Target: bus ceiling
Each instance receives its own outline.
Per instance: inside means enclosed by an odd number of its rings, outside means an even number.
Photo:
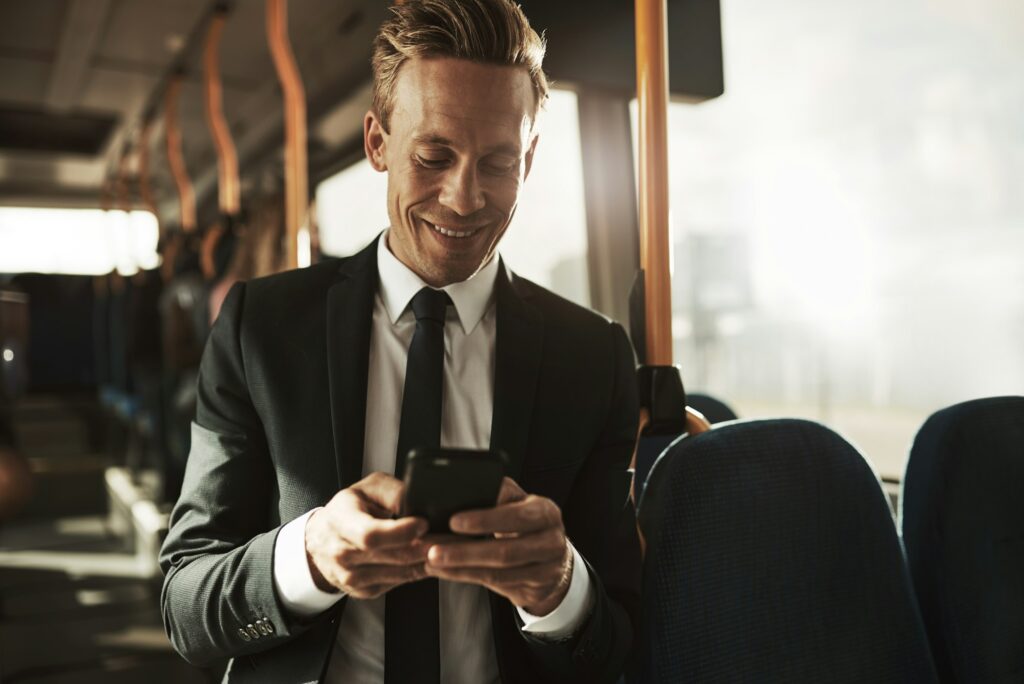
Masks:
[[[180,203],[166,149],[163,113],[168,88],[178,79],[177,119],[181,136],[183,167],[191,179],[200,227],[231,206],[246,188],[269,181],[284,186],[281,162],[286,116],[278,70],[285,63],[275,58],[268,41],[267,1],[151,0],[139,4],[104,0],[67,0],[59,12],[49,3],[0,3],[0,53],[4,58],[4,73],[0,83],[0,204],[12,206],[98,206],[104,181],[139,183],[139,165],[145,165],[145,189],[135,194],[144,206],[157,209],[162,222],[180,223]],[[372,38],[390,3],[379,0],[286,0],[280,7],[304,93],[304,115],[293,97],[289,116],[305,119],[308,182],[292,179],[293,193],[308,193],[320,179],[361,156],[361,114],[370,106],[370,55]],[[631,4],[615,0],[557,2],[522,0],[522,5],[536,27],[546,32],[550,45],[545,67],[556,84],[579,92],[583,143],[607,145],[623,158],[627,145],[588,136],[587,122],[618,115],[635,93],[633,18]],[[719,0],[676,0],[668,3],[670,97],[697,102],[723,93]],[[211,136],[204,70],[211,60],[208,50],[211,26],[217,22],[221,129]],[[230,135],[240,173],[240,186],[217,200],[225,175],[216,162],[217,145]],[[607,195],[597,186],[617,179],[588,178],[588,195]],[[628,143],[628,127],[619,127]],[[631,169],[632,158],[620,160]]]

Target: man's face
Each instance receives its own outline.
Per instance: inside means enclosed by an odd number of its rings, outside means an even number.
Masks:
[[[389,132],[385,132],[374,112],[367,112],[364,123],[364,144],[369,161],[376,170],[388,172],[389,247],[396,257],[432,286],[439,287],[471,277],[491,258],[514,213],[521,186],[529,171],[537,139],[533,132],[535,101],[531,80],[525,68],[482,64],[455,58],[413,58],[402,65],[396,79]]]

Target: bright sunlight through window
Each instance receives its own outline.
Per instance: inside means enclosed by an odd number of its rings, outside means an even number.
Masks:
[[[33,273],[100,275],[116,270],[123,275],[131,275],[141,269],[153,269],[160,263],[157,253],[158,225],[155,215],[146,211],[108,211],[89,209],[0,208],[0,273]]]

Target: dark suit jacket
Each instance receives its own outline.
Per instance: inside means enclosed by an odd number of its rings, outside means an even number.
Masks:
[[[346,600],[313,620],[300,620],[288,613],[276,595],[272,577],[272,555],[279,526],[324,503],[361,477],[372,308],[378,281],[375,243],[357,255],[235,286],[227,297],[203,356],[199,381],[197,416],[185,481],[160,558],[165,577],[161,601],[166,630],[176,650],[193,664],[233,659],[226,681],[279,683],[320,681]],[[502,269],[496,287],[495,390],[491,445],[509,454],[509,475],[527,491],[552,498],[561,508],[568,536],[587,563],[598,596],[595,609],[578,635],[568,642],[543,641],[520,632],[517,614],[508,600],[491,594],[491,613],[499,669],[504,682],[615,681],[631,646],[639,603],[640,557],[626,473],[639,421],[632,350],[621,327]]]

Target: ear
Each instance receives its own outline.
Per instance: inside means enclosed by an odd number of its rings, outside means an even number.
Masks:
[[[374,110],[368,110],[364,117],[364,151],[370,164],[376,171],[381,172],[387,171],[386,154],[387,134]]]
[[[525,165],[524,182],[528,177],[531,170],[535,151],[539,138],[539,134],[535,134],[532,139],[528,150],[525,157]]]

